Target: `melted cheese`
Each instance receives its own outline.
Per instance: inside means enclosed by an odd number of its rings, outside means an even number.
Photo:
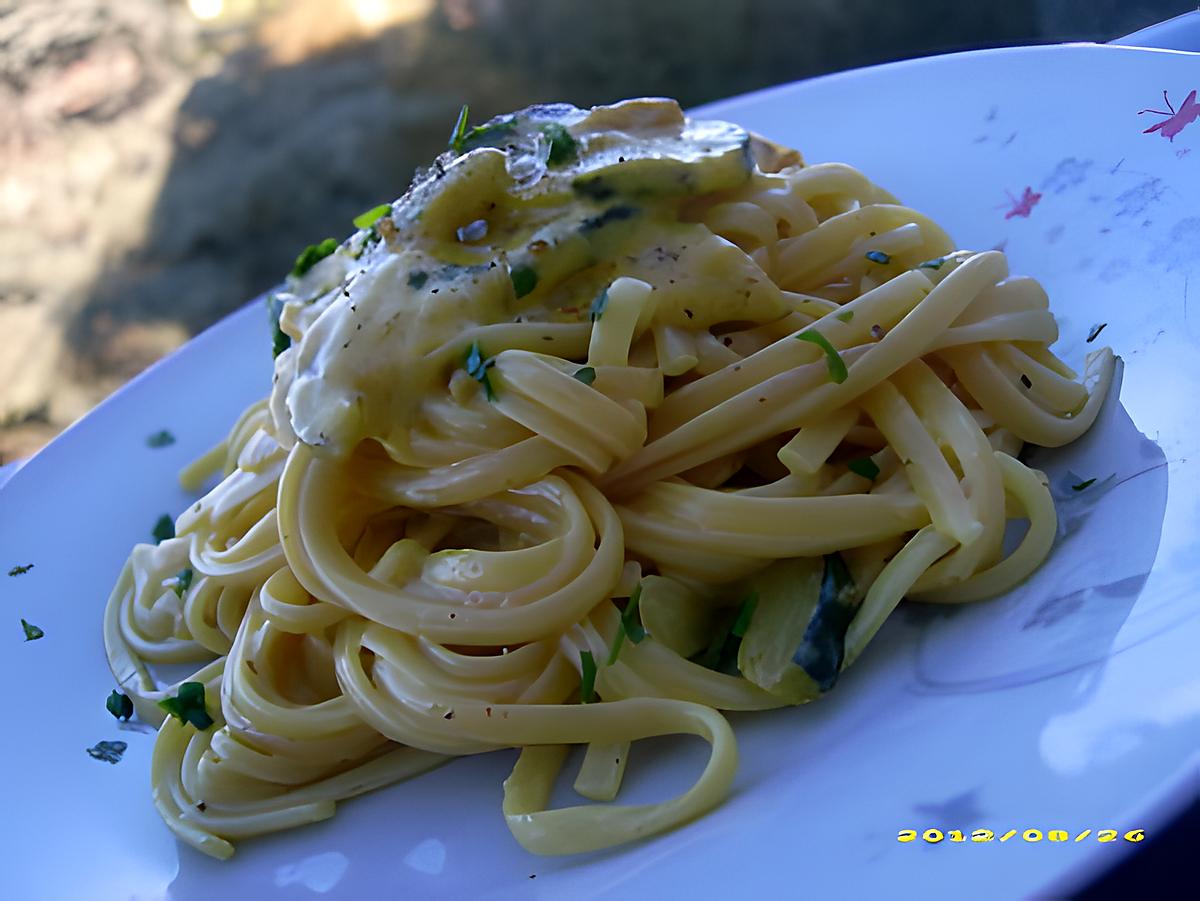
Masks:
[[[364,438],[383,438],[413,424],[423,397],[446,388],[468,345],[456,348],[456,337],[473,327],[515,321],[586,321],[591,300],[612,280],[625,274],[649,283],[656,293],[655,320],[665,325],[716,325],[719,306],[703,299],[721,295],[721,319],[728,320],[731,299],[741,318],[762,321],[785,313],[779,291],[750,257],[706,228],[680,220],[680,208],[689,197],[742,185],[754,172],[748,133],[725,122],[689,122],[673,101],[641,99],[586,111],[563,105],[535,107],[468,133],[463,154],[445,153],[370,231],[360,231],[302,277],[290,281],[279,326],[294,342],[279,358],[271,408],[282,441],[293,438],[342,456]]]

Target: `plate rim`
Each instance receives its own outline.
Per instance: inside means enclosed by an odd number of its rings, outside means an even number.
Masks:
[[[713,100],[687,109],[688,116],[728,116],[736,120],[736,113],[727,112],[730,108],[765,102],[785,102],[786,95],[798,91],[904,69],[959,64],[969,59],[1061,55],[1064,51],[1081,56],[1125,54],[1180,56],[1191,59],[1200,58],[1198,51],[1082,41],[1039,45],[1024,45],[963,50],[896,60],[799,79]],[[97,416],[103,416],[145,382],[155,379],[182,354],[198,352],[216,343],[226,331],[253,327],[249,322],[257,310],[262,311],[264,338],[267,334],[264,299],[280,286],[276,285],[238,306],[130,378],[73,421],[30,457],[0,487],[0,504],[14,484],[53,478],[52,468],[63,448]],[[1140,822],[1146,831],[1168,828],[1195,800],[1188,787],[1200,782],[1200,748],[1196,749],[1152,792],[1146,794],[1128,809],[1128,820]],[[1139,851],[1138,845],[1119,841],[1120,850],[1093,848],[1038,890],[1055,896],[1073,894],[1087,887],[1100,885],[1111,872]]]

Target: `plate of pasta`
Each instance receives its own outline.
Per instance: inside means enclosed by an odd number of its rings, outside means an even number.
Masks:
[[[473,124],[465,106],[442,153],[405,193],[302,252],[281,285],[134,380],[27,464],[0,493],[6,603],[22,625],[0,667],[23,700],[5,769],[19,897],[150,898],[352,896],[385,886],[421,897],[595,897],[764,890],[942,894],[963,883],[983,898],[1063,893],[1096,876],[1188,800],[1200,731],[1194,529],[1200,437],[1178,404],[1200,386],[1186,291],[1200,264],[1195,136],[1170,100],[1196,87],[1190,54],[1079,45],[960,54],[829,76],[683,112],[673,100],[646,97],[588,109],[548,103]]]

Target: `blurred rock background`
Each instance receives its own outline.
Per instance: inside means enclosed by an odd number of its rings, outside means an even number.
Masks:
[[[403,192],[415,168],[441,150],[460,105],[470,102],[473,122],[534,102],[565,100],[584,106],[642,94],[675,95],[685,106],[824,72],[955,49],[1064,40],[1106,40],[1195,7],[1180,0],[1013,0],[1003,3],[861,0],[185,0],[0,0],[0,460],[29,455],[116,387],[197,332],[276,282],[306,243],[348,232],[352,215]]]

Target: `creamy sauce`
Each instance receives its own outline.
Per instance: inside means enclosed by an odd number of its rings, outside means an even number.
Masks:
[[[679,221],[680,204],[694,195],[739,187],[754,175],[749,134],[729,123],[688,121],[673,101],[642,99],[586,111],[563,105],[534,107],[467,132],[459,152],[444,153],[377,224],[356,234],[300,278],[290,278],[279,326],[293,342],[278,358],[270,408],[283,444],[297,439],[340,456],[368,437],[383,438],[414,423],[423,397],[445,389],[467,346],[445,353],[468,328],[515,321],[586,322],[590,301],[615,277],[629,275],[649,282],[657,293],[655,321],[697,328],[717,323],[716,314],[696,299],[712,295],[714,282],[741,305],[744,319],[762,321],[785,311],[778,290],[748,255],[698,224]],[[722,305],[722,321],[729,319],[728,299]]]

